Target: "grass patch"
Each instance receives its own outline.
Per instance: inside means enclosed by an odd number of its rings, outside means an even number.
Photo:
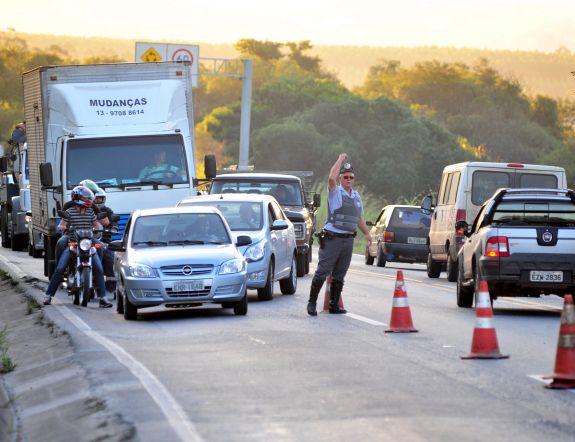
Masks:
[[[8,332],[6,327],[0,331],[0,373],[4,373],[3,374],[11,372],[15,369],[16,365],[11,359],[8,353],[9,345],[7,337]]]
[[[29,315],[41,310],[42,306],[37,302],[35,298],[29,295],[23,295],[27,305],[27,314]]]

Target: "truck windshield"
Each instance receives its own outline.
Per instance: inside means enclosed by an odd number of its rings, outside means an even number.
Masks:
[[[95,139],[73,139],[68,142],[66,173],[67,181],[67,188],[71,189],[84,179],[91,179],[103,188],[139,185],[164,184],[168,185],[188,183],[189,179],[185,151],[182,137],[176,134],[171,135],[103,138]]]
[[[295,181],[263,181],[257,180],[235,181],[223,179],[214,181],[211,187],[210,194],[229,193],[241,193],[271,195],[283,206],[303,206],[302,199],[299,183]]]

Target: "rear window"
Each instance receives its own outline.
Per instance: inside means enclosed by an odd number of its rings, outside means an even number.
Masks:
[[[542,174],[524,173],[519,175],[519,187],[526,188],[548,188],[552,189],[557,188],[558,181],[555,175]]]
[[[492,196],[497,189],[510,187],[510,176],[507,172],[484,171],[474,171],[472,179],[472,191],[471,200],[474,205],[480,206],[488,199]]]
[[[431,219],[430,215],[423,213],[419,208],[410,209],[396,208],[393,213],[391,218],[390,225],[392,227],[398,227],[418,229],[428,229],[430,226]]]
[[[570,202],[532,202],[504,201],[497,206],[492,218],[492,224],[499,225],[532,225],[543,226],[554,225],[570,227],[575,227],[575,205]]]

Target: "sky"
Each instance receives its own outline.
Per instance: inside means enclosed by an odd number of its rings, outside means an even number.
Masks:
[[[231,43],[241,38],[281,41],[311,40],[313,44],[334,44],[380,46],[445,46],[499,49],[553,51],[562,46],[575,52],[575,0],[334,0],[328,1],[306,0],[203,0],[95,0],[0,0],[0,31],[12,28],[20,32],[83,36],[92,36],[146,40],[170,40],[181,42]]]

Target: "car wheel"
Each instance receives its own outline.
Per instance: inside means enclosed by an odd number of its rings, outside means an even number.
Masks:
[[[374,257],[371,256],[369,252],[369,246],[366,245],[365,254],[364,256],[365,260],[365,264],[370,266],[373,265],[374,261]]]
[[[456,282],[457,280],[458,268],[457,261],[454,261],[448,253],[448,255],[446,267],[447,280],[450,282]]]
[[[474,285],[465,286],[463,276],[463,260],[460,258],[458,261],[457,292],[457,306],[464,308],[468,308],[472,307],[473,302],[474,298]]]
[[[376,262],[376,266],[379,267],[385,267],[386,263],[386,258],[385,254],[384,254],[380,244],[379,243],[377,247]]]
[[[427,264],[427,274],[429,278],[437,278],[440,276],[441,272],[441,263],[438,262],[433,259],[431,253],[428,253]]]
[[[137,318],[137,307],[129,301],[128,296],[124,294],[123,301],[123,310],[124,318],[127,320],[136,320]]]
[[[292,259],[291,271],[288,277],[279,281],[282,294],[291,295],[295,293],[297,289],[297,284],[296,255]]]
[[[119,314],[123,314],[124,312],[124,308],[123,297],[121,293],[120,293],[118,289],[117,288],[115,292],[116,304],[116,312]]]
[[[240,301],[237,301],[234,305],[233,310],[234,308],[234,314],[237,316],[242,316],[247,314],[248,309],[247,290],[246,291],[243,297]]]
[[[308,264],[308,256],[305,254],[301,254],[297,255],[297,277],[301,277],[305,276],[306,272],[306,264]]]
[[[271,259],[268,266],[268,272],[266,281],[266,285],[262,288],[257,288],[258,298],[261,301],[265,301],[273,299],[274,281],[274,263]]]

